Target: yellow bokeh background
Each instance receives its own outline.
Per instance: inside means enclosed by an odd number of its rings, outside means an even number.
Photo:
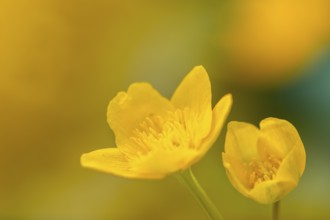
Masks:
[[[264,117],[272,116],[287,119],[297,127],[305,144],[307,155],[307,169],[299,185],[282,203],[282,219],[329,219],[330,175],[327,171],[330,161],[325,155],[329,154],[330,104],[330,78],[329,40],[330,26],[330,4],[328,0],[280,1],[174,1],[98,0],[94,1],[62,0],[0,0],[0,199],[0,219],[29,219],[126,220],[155,219],[160,220],[207,219],[191,196],[172,176],[160,181],[130,180],[85,169],[80,166],[79,160],[82,153],[105,147],[115,147],[114,137],[106,122],[106,111],[108,103],[119,91],[125,90],[134,81],[148,81],[165,96],[169,97],[184,75],[197,65],[203,65],[210,74],[214,101],[228,92],[234,93],[234,105],[229,120],[241,120],[256,124]],[[221,161],[225,128],[215,146],[193,169],[201,183],[227,219],[266,219],[270,213],[270,207],[257,204],[236,192],[227,179]]]

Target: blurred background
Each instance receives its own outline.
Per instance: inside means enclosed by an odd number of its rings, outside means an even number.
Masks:
[[[298,187],[282,201],[281,219],[330,219],[329,209],[330,205],[330,158],[330,4],[330,0],[249,0],[225,1],[211,0],[203,1],[97,0],[93,1],[77,0],[0,0],[0,219],[9,220],[136,220],[155,219],[159,220],[206,219],[203,213],[188,192],[171,176],[159,181],[130,180],[81,168],[79,161],[82,153],[105,147],[115,147],[114,137],[106,122],[106,111],[108,103],[119,91],[125,90],[134,81],[148,81],[165,96],[169,97],[185,75],[196,65],[203,65],[209,73],[211,79],[214,102],[228,92],[233,93],[234,103],[229,119],[249,122],[257,125],[261,119],[271,116],[286,119],[293,123],[299,131],[307,152],[307,167]],[[227,219],[267,219],[272,207],[258,204],[240,195],[229,183],[222,167],[221,156],[226,128],[224,129],[216,144],[209,152],[193,169],[200,182]]]

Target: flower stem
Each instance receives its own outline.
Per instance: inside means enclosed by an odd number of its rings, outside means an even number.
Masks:
[[[194,175],[191,169],[190,168],[185,171],[181,173],[177,173],[176,176],[177,180],[181,183],[189,190],[196,200],[207,216],[209,220],[223,220],[222,216],[216,207],[209,198],[203,188],[202,188],[197,180]]]
[[[272,208],[272,220],[279,220],[279,213],[280,209],[279,211],[280,207],[280,201],[276,201],[278,202],[273,203]]]

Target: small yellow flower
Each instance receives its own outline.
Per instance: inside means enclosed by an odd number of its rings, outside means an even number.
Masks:
[[[298,182],[304,171],[306,158],[305,149],[297,131],[293,125],[287,121],[275,118],[266,118],[260,122],[260,129],[250,124],[242,122],[229,122],[225,145],[225,152],[222,154],[223,162],[228,177],[233,186],[241,193],[245,196],[263,204],[268,204],[273,203],[281,199],[297,186]]]
[[[208,150],[216,140],[231,108],[232,98],[230,94],[223,97],[212,110],[211,99],[211,87],[208,75],[203,66],[197,66],[187,75],[178,87],[170,100],[163,97],[149,83],[134,83],[129,87],[127,92],[119,92],[115,98],[109,102],[107,117],[108,122],[116,137],[117,148],[106,148],[83,154],[81,158],[82,166],[128,178],[155,179],[160,179],[171,173],[188,168],[199,160]]]

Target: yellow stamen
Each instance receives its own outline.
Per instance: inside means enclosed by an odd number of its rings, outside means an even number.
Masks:
[[[179,148],[194,148],[195,144],[191,144],[194,137],[191,133],[187,128],[186,121],[187,115],[190,113],[188,108],[183,109],[177,109],[173,112],[169,112],[168,118],[163,118],[157,115],[151,115],[145,118],[139,125],[139,127],[134,130],[133,134],[130,138],[138,151],[140,156],[145,156],[150,152],[156,147],[162,148],[170,151]]]
[[[265,181],[269,181],[274,179],[275,178],[281,162],[281,159],[271,155],[269,155],[263,160],[255,160],[248,165],[249,166],[248,179],[249,186],[251,189],[255,187],[258,184]]]

